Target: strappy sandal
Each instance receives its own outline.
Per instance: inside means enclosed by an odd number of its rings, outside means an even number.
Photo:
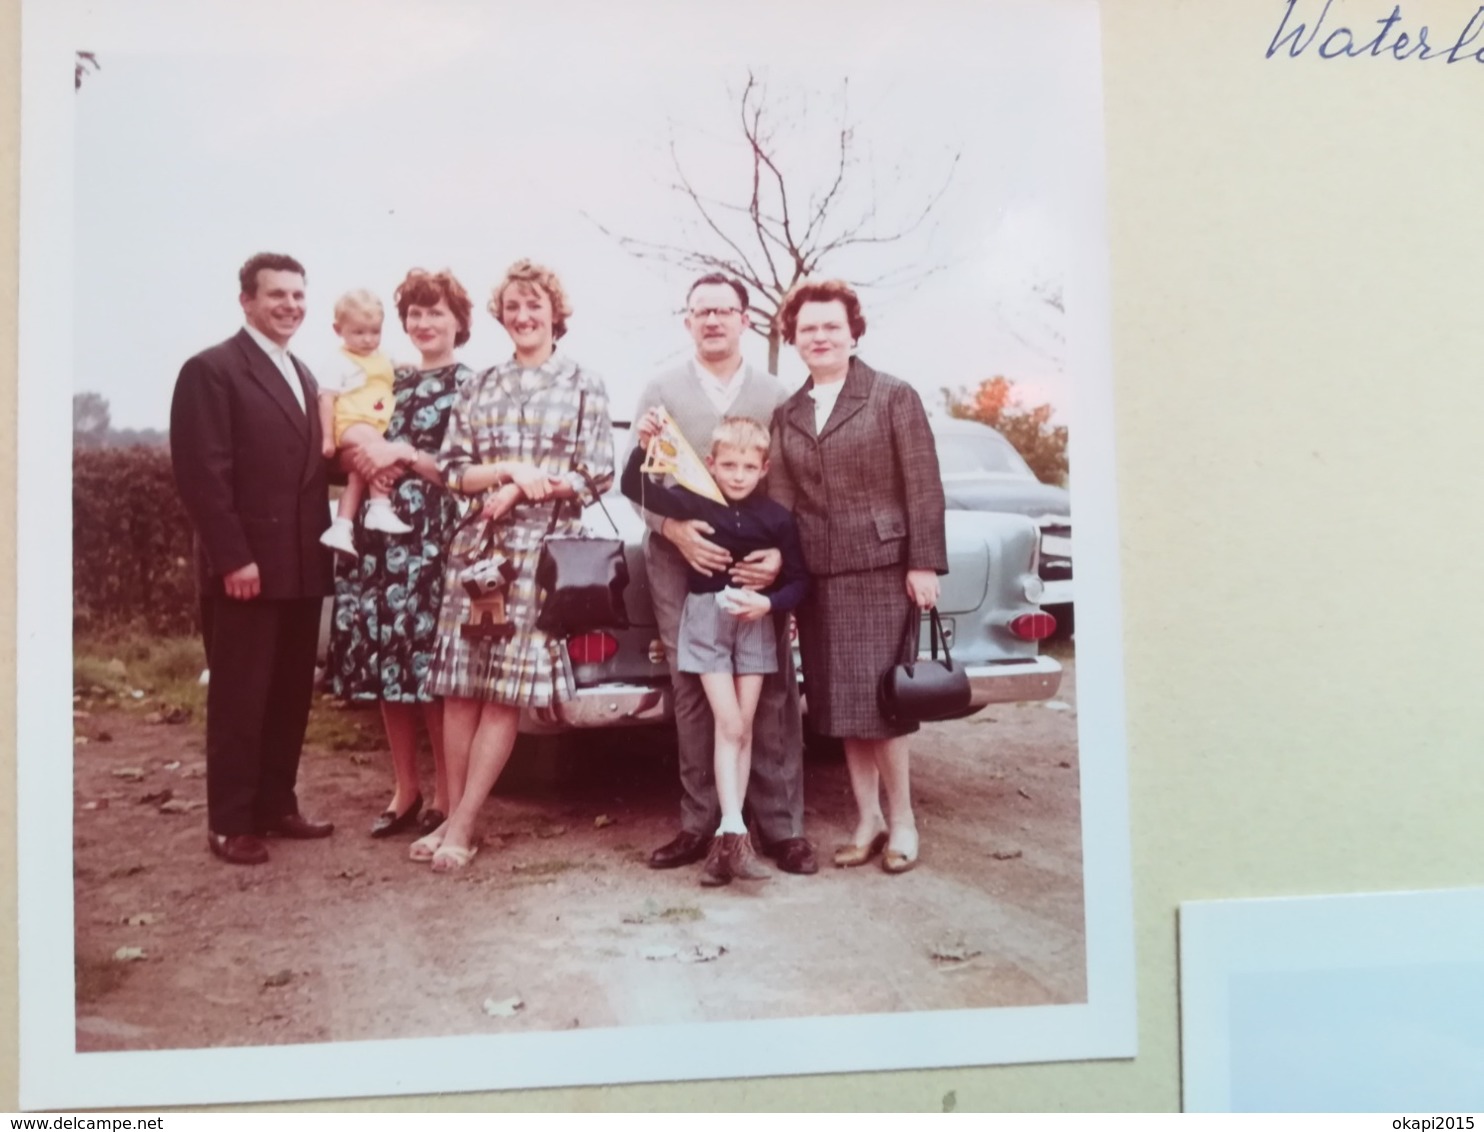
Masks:
[[[434,858],[441,847],[445,836],[444,832],[440,828],[412,842],[409,848],[409,860],[418,863],[430,863]]]
[[[430,868],[435,873],[448,873],[460,871],[467,867],[478,853],[478,845],[471,845],[463,848],[452,846],[440,845],[433,856]]]

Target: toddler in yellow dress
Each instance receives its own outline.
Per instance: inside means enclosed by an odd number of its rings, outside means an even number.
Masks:
[[[366,290],[353,290],[338,298],[334,308],[334,330],[342,341],[342,349],[315,373],[320,386],[319,406],[326,457],[333,457],[344,444],[362,443],[383,435],[395,409],[393,365],[379,349],[384,313],[380,300]],[[404,535],[413,529],[395,515],[386,489],[351,472],[331,526],[321,537],[321,543],[341,553],[355,556],[353,524],[363,497],[370,496],[365,523],[365,529]]]

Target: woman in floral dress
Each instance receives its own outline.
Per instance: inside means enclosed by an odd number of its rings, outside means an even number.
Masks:
[[[457,517],[459,501],[446,490],[436,459],[459,388],[473,373],[456,359],[453,350],[469,341],[472,303],[463,286],[447,271],[435,273],[414,269],[395,291],[395,303],[402,325],[421,355],[421,365],[396,370],[394,413],[383,438],[353,449],[349,458],[362,476],[390,479],[393,511],[413,529],[401,536],[364,530],[358,533],[359,557],[338,568],[328,666],[331,692],[352,702],[379,703],[396,778],[393,798],[371,828],[372,837],[385,837],[416,824],[423,804],[416,763],[419,720],[426,727],[435,762],[433,804],[422,816],[421,833],[437,828],[444,821],[449,794],[444,753],[442,704],[427,686],[443,584],[445,550]]]
[[[431,861],[435,872],[464,868],[476,853],[475,821],[512,751],[522,708],[544,708],[573,696],[575,687],[564,640],[535,628],[538,610],[535,574],[544,536],[579,533],[582,509],[613,483],[613,446],[607,396],[602,380],[556,351],[555,343],[565,332],[571,308],[559,279],[551,270],[523,259],[511,267],[495,288],[488,308],[513,340],[515,356],[467,382],[453,410],[438,461],[451,491],[484,498],[483,513],[491,521],[461,527],[450,545],[431,676],[431,692],[443,697],[451,809],[447,824],[412,845],[412,859]],[[511,563],[504,613],[510,629],[504,635],[472,636],[462,631],[476,614],[458,573],[493,552]]]

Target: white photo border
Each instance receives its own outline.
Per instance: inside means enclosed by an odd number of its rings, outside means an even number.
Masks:
[[[70,512],[73,213],[73,92],[69,79],[81,4],[73,0],[25,0],[22,27],[21,263],[19,361],[17,692],[20,986],[20,1102],[27,1109],[179,1105],[861,1071],[1132,1057],[1136,1051],[1135,985],[1114,461],[1110,318],[1097,7],[1088,0],[1068,0],[1068,49],[1089,59],[1079,174],[1071,186],[1076,246],[1097,250],[1074,257],[1067,287],[1069,366],[1081,376],[1071,416],[1078,566],[1079,736],[1087,970],[1086,1004],[706,1024],[708,1041],[697,1041],[694,1024],[551,1033],[140,1052],[77,1053],[73,977],[71,602],[70,538],[62,521]]]

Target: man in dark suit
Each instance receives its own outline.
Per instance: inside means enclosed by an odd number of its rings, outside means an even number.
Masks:
[[[305,269],[289,256],[261,252],[247,261],[238,275],[246,326],[234,336],[188,359],[178,376],[171,409],[170,443],[177,488],[195,529],[198,578],[210,673],[207,701],[208,844],[214,855],[234,864],[257,864],[268,860],[265,835],[303,839],[329,836],[334,826],[302,817],[294,790],[310,705],[320,609],[333,584],[330,554],[318,541],[328,524],[326,460],[322,456],[316,385],[309,371],[286,348],[305,314]]]

